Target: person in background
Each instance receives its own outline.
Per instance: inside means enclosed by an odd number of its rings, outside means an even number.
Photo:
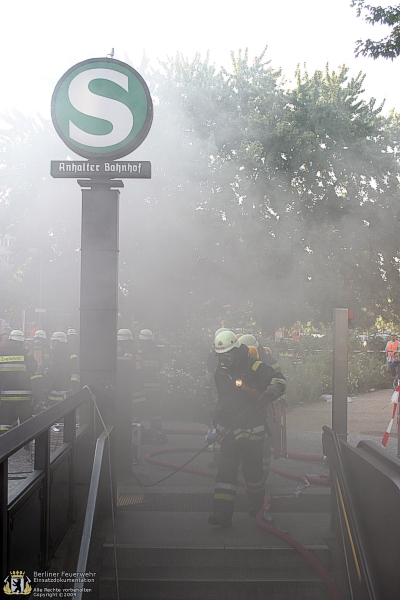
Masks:
[[[33,352],[36,362],[37,360],[39,370],[43,370],[49,365],[50,359],[50,349],[46,334],[44,330],[38,329],[35,333],[33,337]]]
[[[133,362],[132,375],[132,422],[140,423],[144,419],[146,407],[146,399],[143,381],[142,366],[142,360],[141,351],[136,347],[133,339],[132,332],[128,329],[119,329],[117,336],[117,355],[118,359],[128,360]]]
[[[398,368],[400,364],[400,360],[399,353],[400,352],[396,351],[393,356],[393,360],[390,364],[391,372],[392,377],[395,378],[397,373],[398,373]]]
[[[0,334],[0,349],[2,349],[4,347],[5,343],[9,338],[9,334],[10,333],[4,332]]]
[[[75,329],[69,328],[67,332],[67,339],[70,355],[69,359],[71,366],[71,379],[74,383],[74,390],[78,391],[80,382],[80,374],[79,353],[80,347],[79,338],[77,333]]]
[[[148,329],[141,329],[139,336],[139,348],[141,352],[143,380],[146,400],[146,406],[150,419],[155,418],[160,418],[161,405],[160,404],[160,393],[159,374],[161,367],[161,361],[158,349],[154,341],[152,331]]]
[[[4,340],[4,345],[0,350],[0,434],[4,434],[16,425],[25,421],[33,416],[33,394],[31,378],[34,376],[37,370],[37,363],[30,352],[24,348],[24,333],[20,330],[12,330],[8,339]]]
[[[70,358],[70,352],[68,346],[67,337],[65,333],[60,331],[55,331],[52,335],[50,340],[51,352],[50,364],[43,374],[46,383],[46,387],[49,391],[48,396],[48,406],[52,406],[78,390],[78,384],[74,370],[74,366]]]
[[[385,348],[386,354],[386,370],[388,375],[388,379],[392,379],[395,375],[392,375],[391,363],[393,362],[394,356],[394,352],[399,350],[399,342],[397,338],[397,334],[393,331],[391,334],[391,339],[387,343]]]

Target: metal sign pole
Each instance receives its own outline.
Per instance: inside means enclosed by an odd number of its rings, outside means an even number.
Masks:
[[[332,429],[343,439],[347,442],[347,395],[348,373],[348,309],[334,309],[333,332],[333,387],[332,410]]]
[[[104,420],[113,421],[113,415],[107,414],[107,408],[113,410],[116,388],[117,348],[118,283],[119,223],[119,191],[111,188],[124,186],[122,181],[77,180],[82,189],[81,277],[80,304],[80,368],[82,385],[88,385],[95,394]]]
[[[52,118],[55,129],[68,148],[86,160],[59,160],[51,162],[51,175],[56,178],[77,178],[82,191],[81,283],[80,302],[80,368],[82,385],[88,385],[95,395],[105,425],[115,423],[115,401],[117,381],[118,276],[119,197],[118,188],[124,187],[122,180],[114,178],[151,179],[151,165],[149,161],[117,161],[130,154],[139,147],[149,133],[153,117],[153,105],[149,89],[140,74],[128,64],[107,57],[89,59],[73,66],[60,78],[54,90],[51,105]],[[133,404],[129,403],[117,421],[131,426]],[[126,455],[131,456],[131,443],[126,435]],[[102,431],[102,423],[98,423],[98,431]]]

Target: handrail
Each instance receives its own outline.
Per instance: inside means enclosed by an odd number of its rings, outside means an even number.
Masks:
[[[351,493],[342,459],[341,444],[346,443],[342,441],[336,433],[326,426],[324,426],[323,431],[332,441],[332,446],[334,453],[333,459],[335,471],[332,483],[333,483],[337,498],[338,512],[342,514],[344,518],[345,526],[342,531],[343,545],[345,545],[344,535],[347,533],[347,537],[351,551],[349,554],[353,557],[354,568],[357,575],[358,585],[363,597],[369,600],[378,600],[379,596],[374,582],[372,570],[370,566],[365,544],[364,544],[358,519],[351,498]],[[349,585],[352,586],[353,582],[349,572]]]
[[[56,422],[66,416],[85,402],[91,399],[92,395],[90,389],[85,386],[82,390],[71,396],[61,401],[57,404],[36,415],[0,436],[0,464],[25,445],[51,427]]]
[[[98,504],[100,483],[105,447],[110,435],[114,428],[113,426],[109,426],[106,431],[103,431],[97,439],[94,457],[93,466],[87,502],[87,506],[81,540],[80,548],[76,570],[77,573],[85,573],[89,554],[91,539],[95,517],[96,509]],[[74,599],[81,600],[83,592],[84,586],[83,582],[76,582],[74,587],[75,591]]]
[[[82,390],[28,420],[0,436],[0,568],[4,578],[15,553],[20,553],[26,569],[47,567],[64,534],[75,515],[78,497],[76,491],[76,476],[77,466],[75,458],[85,447],[85,453],[79,463],[79,471],[81,476],[88,468],[86,457],[92,453],[86,450],[93,447],[94,438],[93,420],[91,416],[77,431],[76,426],[76,410],[92,399],[92,393],[86,385]],[[8,459],[32,440],[35,440],[33,467],[33,472],[8,495]],[[51,456],[50,432],[52,424],[64,419],[64,444]],[[24,541],[23,530],[31,525],[35,529],[29,549]],[[31,514],[35,513],[37,518],[39,511],[42,515],[30,524]],[[63,504],[61,510],[54,510],[54,502]]]

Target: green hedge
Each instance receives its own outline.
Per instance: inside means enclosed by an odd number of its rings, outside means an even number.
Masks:
[[[322,394],[332,394],[332,363],[333,353],[327,349],[317,353],[304,351],[303,354],[286,352],[278,357],[284,374],[287,379],[287,397],[289,406],[294,406],[300,403],[309,403],[316,402]],[[349,353],[348,370],[348,396],[354,396],[372,389],[378,389],[388,387],[389,383],[384,368],[384,359],[381,354]]]

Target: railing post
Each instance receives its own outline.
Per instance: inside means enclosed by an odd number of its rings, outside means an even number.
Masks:
[[[42,561],[45,566],[49,565],[51,554],[50,525],[50,504],[51,482],[50,457],[50,429],[47,429],[35,439],[34,469],[44,471],[43,492],[42,503],[44,520],[44,524],[41,542]]]
[[[76,412],[75,410],[64,418],[64,437],[63,439],[64,443],[71,444],[71,458],[69,466],[69,484],[68,488],[69,498],[69,511],[70,519],[73,520],[75,516],[74,512],[74,499],[75,477],[75,452],[76,430]]]
[[[333,387],[332,410],[332,430],[337,433],[340,439],[347,441],[347,398],[348,376],[348,309],[334,309],[333,330]]]
[[[8,460],[5,460],[0,463],[0,544],[1,544],[0,548],[1,582],[3,582],[8,573],[8,494]]]

